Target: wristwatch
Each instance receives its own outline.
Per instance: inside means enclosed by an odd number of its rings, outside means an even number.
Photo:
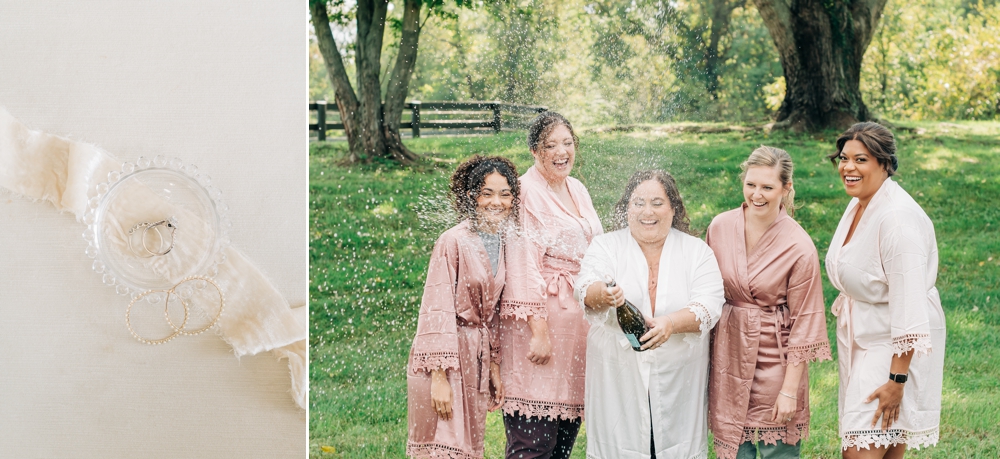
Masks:
[[[906,382],[909,376],[905,373],[898,374],[890,373],[889,376],[889,380],[897,383],[902,384]]]

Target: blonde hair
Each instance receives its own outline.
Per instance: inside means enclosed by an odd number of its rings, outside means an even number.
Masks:
[[[753,151],[748,158],[740,166],[742,172],[740,175],[741,182],[745,180],[746,172],[750,167],[761,166],[776,168],[779,173],[779,179],[783,187],[787,187],[792,181],[794,168],[792,160],[789,154],[784,150],[773,147],[762,145]],[[781,204],[786,208],[786,212],[790,215],[794,215],[794,189],[790,189],[788,194],[782,198]]]

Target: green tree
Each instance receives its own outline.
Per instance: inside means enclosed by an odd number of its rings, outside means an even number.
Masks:
[[[323,57],[329,77],[335,89],[337,105],[349,144],[348,162],[365,162],[379,157],[407,164],[415,162],[419,157],[402,143],[399,129],[401,116],[410,81],[416,62],[421,27],[426,20],[421,21],[421,11],[425,4],[431,9],[441,6],[443,0],[404,0],[402,18],[399,24],[401,30],[398,51],[385,90],[385,97],[383,102],[382,67],[383,40],[387,18],[389,0],[358,0],[352,12],[356,23],[356,38],[354,47],[357,93],[351,82],[330,26],[331,11],[335,11],[333,19],[342,24],[348,21],[344,0],[310,0],[310,13],[319,50]]]

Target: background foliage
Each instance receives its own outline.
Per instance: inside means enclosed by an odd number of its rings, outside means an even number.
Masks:
[[[426,9],[416,70],[410,88],[410,100],[497,100],[544,105],[565,114],[578,125],[649,123],[684,120],[765,123],[780,104],[784,91],[782,70],[769,35],[751,1],[734,1],[728,33],[721,37],[718,87],[713,98],[709,88],[705,62],[711,24],[710,9],[724,0],[633,0],[498,0],[483,2],[445,2]],[[867,104],[878,116],[889,119],[1000,120],[1000,4],[995,0],[890,0],[863,63],[862,88]],[[315,44],[310,55],[310,98],[335,100]],[[399,35],[399,8],[393,8],[387,30],[384,72],[387,76]],[[335,28],[353,78],[350,26]],[[346,25],[351,18],[349,8],[333,18]]]

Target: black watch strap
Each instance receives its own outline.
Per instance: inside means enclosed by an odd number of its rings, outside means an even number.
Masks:
[[[909,376],[905,373],[899,374],[890,373],[889,376],[889,380],[898,383],[902,384],[906,382]]]

